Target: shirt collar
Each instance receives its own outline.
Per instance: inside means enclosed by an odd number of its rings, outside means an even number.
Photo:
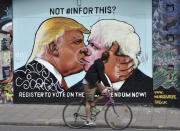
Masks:
[[[47,68],[56,78],[59,82],[61,85],[62,81],[62,76],[56,69],[52,64],[47,61],[42,59],[38,57],[37,56],[34,60],[38,62]]]
[[[105,74],[106,77],[111,87],[113,87],[115,91],[117,91],[121,88],[125,81],[126,80],[118,81],[120,82],[111,83],[111,82],[108,76]]]

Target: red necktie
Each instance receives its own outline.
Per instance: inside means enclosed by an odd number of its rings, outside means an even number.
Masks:
[[[63,81],[61,81],[64,89],[67,91],[68,89],[67,85],[63,77],[62,80]]]

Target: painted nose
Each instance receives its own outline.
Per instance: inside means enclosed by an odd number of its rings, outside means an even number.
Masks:
[[[88,54],[88,49],[85,47],[84,47],[80,49],[80,53],[85,55],[86,57]]]
[[[86,47],[84,47],[80,49],[80,53],[84,53],[85,56],[90,56],[92,54],[91,51],[90,47],[88,46]]]
[[[87,56],[90,56],[92,53],[92,48],[89,44],[87,47]]]

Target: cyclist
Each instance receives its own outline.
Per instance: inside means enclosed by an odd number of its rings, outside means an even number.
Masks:
[[[100,94],[105,94],[107,93],[107,89],[111,89],[109,90],[113,91],[113,89],[110,85],[106,76],[105,75],[105,69],[104,64],[107,63],[109,56],[109,52],[104,52],[101,58],[96,60],[92,66],[90,67],[85,76],[85,77],[82,82],[82,86],[84,90],[86,99],[86,109],[85,107],[86,114],[86,118],[85,125],[95,125],[95,124],[90,118],[90,111],[91,107],[95,107],[97,103],[105,97]],[[99,95],[99,96],[94,102],[94,97],[95,93]],[[102,81],[103,85],[101,83]],[[103,87],[105,86],[106,88]]]

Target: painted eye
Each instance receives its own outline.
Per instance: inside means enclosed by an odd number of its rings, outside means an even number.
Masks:
[[[90,43],[90,46],[93,47],[95,45],[92,43]]]
[[[95,50],[96,50],[100,49],[94,45],[94,43],[90,43],[91,47]]]
[[[78,40],[73,42],[73,44],[80,44],[84,41],[81,39]]]
[[[78,44],[82,43],[82,39],[80,39],[75,43],[80,43]]]

